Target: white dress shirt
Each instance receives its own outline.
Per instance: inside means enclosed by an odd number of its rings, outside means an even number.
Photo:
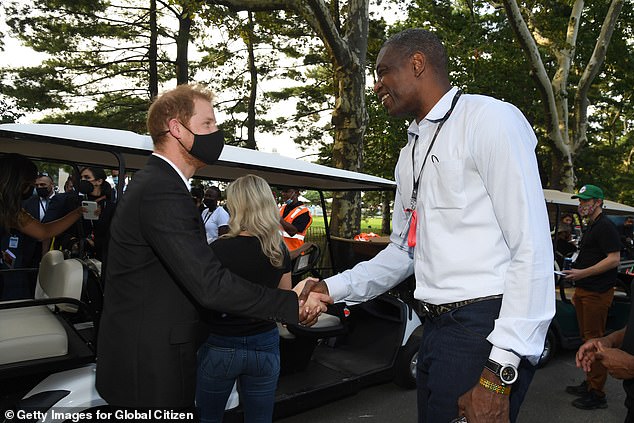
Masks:
[[[218,238],[218,228],[224,226],[228,226],[230,218],[229,214],[227,212],[223,207],[218,205],[212,213],[209,208],[204,209],[201,214],[201,218],[204,224],[207,238],[207,243],[210,244]]]
[[[401,151],[395,172],[397,187],[394,205],[391,244],[373,259],[327,280],[328,288],[335,301],[360,302],[376,296],[396,285],[414,271],[416,278],[415,299],[434,304],[442,304],[503,293],[501,310],[493,330],[487,338],[493,345],[490,357],[498,362],[518,365],[521,355],[536,363],[543,349],[545,334],[556,309],[553,274],[553,254],[547,213],[534,150],[537,140],[528,122],[515,106],[486,96],[462,94],[451,115],[439,133],[424,167],[420,180],[416,205],[418,220],[416,231],[417,244],[412,253],[408,251],[405,207],[409,207],[413,184],[413,174],[419,175],[424,156],[438,124],[431,121],[442,118],[449,109],[457,89],[453,87],[434,107],[420,123],[412,122],[408,131],[408,143]],[[412,147],[415,157],[412,165]]]
[[[55,194],[54,190],[48,197],[44,198],[42,198],[38,196],[39,208],[38,206],[39,212],[39,221],[41,222],[44,218],[51,200]]]

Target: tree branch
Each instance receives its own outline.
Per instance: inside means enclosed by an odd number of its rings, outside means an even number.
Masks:
[[[547,124],[550,139],[561,152],[568,155],[570,161],[570,149],[565,143],[558,126],[559,122],[556,103],[553,89],[536,44],[522,16],[516,0],[503,0],[504,6],[511,25],[521,46],[528,58],[533,74],[533,76],[537,83],[537,87],[542,95],[545,105],[547,116]]]
[[[605,18],[591,58],[588,62],[579,82],[577,93],[575,97],[575,109],[576,113],[575,122],[575,130],[578,135],[575,141],[575,149],[583,145],[587,140],[587,115],[588,101],[587,94],[605,59],[607,48],[610,42],[618,17],[623,6],[623,0],[612,0],[607,14]]]

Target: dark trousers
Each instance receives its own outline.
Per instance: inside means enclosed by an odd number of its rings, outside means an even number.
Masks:
[[[447,423],[458,417],[458,398],[479,383],[479,379],[491,349],[491,344],[485,339],[493,329],[495,320],[499,314],[502,299],[496,299],[474,303],[459,308],[435,318],[426,318],[417,366],[418,406],[418,423]],[[536,369],[525,359],[520,363],[518,380],[513,384],[510,397],[510,421],[514,423]]]

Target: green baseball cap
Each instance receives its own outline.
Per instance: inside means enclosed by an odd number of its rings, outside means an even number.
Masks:
[[[604,194],[601,188],[594,185],[587,184],[582,187],[577,194],[573,195],[571,198],[575,199],[577,198],[585,200],[592,199],[604,199]]]

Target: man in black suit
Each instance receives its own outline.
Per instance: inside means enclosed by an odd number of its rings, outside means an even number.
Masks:
[[[106,275],[104,308],[99,330],[96,386],[99,392],[110,405],[116,408],[150,409],[154,408],[187,410],[193,407],[196,379],[196,353],[200,339],[199,307],[230,313],[270,320],[310,324],[317,317],[300,313],[297,295],[291,291],[269,289],[247,282],[224,269],[207,244],[205,231],[198,211],[190,196],[188,179],[200,168],[217,160],[224,143],[216,122],[211,102],[213,96],[200,88],[182,85],[157,98],[150,108],[148,116],[148,130],[154,142],[154,152],[143,169],[135,174],[120,200],[112,222]]]

